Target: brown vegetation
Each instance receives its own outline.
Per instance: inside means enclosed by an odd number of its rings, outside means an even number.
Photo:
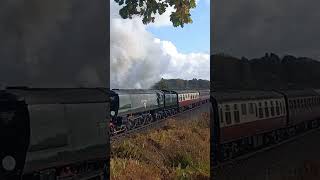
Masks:
[[[210,135],[209,124],[209,117],[208,113],[202,113],[200,117],[196,121],[186,120],[176,120],[170,119],[162,128],[141,134],[137,134],[125,140],[119,144],[112,145],[111,161],[110,165],[111,179],[119,180],[126,179],[145,179],[143,180],[153,179],[209,179],[210,175],[210,161],[209,157],[210,151],[210,143],[209,139]]]

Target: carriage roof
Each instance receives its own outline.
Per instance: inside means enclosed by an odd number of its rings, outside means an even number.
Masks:
[[[233,91],[227,92],[229,91],[226,91],[222,92],[211,92],[211,96],[219,102],[234,101],[244,100],[242,101],[250,100],[266,99],[277,98],[281,98],[284,96],[279,93],[274,91]]]
[[[317,90],[309,89],[306,89],[302,90],[293,90],[281,91],[285,94],[290,98],[299,97],[315,96],[319,96],[319,94],[315,91]]]

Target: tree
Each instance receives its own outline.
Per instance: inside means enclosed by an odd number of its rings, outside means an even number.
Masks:
[[[129,18],[130,20],[135,15],[143,17],[142,21],[145,25],[149,23],[154,22],[155,18],[155,14],[162,14],[166,11],[169,6],[174,8],[174,10],[170,16],[170,20],[173,24],[174,28],[179,26],[184,27],[184,24],[192,23],[190,11],[191,9],[196,7],[196,3],[195,0],[115,0],[120,6],[124,5],[119,12],[120,16],[125,19]]]

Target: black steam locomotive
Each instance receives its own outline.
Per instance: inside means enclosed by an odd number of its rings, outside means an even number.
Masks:
[[[96,176],[100,176],[106,163],[109,141],[107,116],[106,111],[109,105],[109,99],[106,90],[101,88],[68,88],[64,89],[8,88],[0,92],[0,132],[1,136],[0,165],[0,179],[39,179],[74,178],[79,179],[82,177],[92,176],[96,171]]]
[[[133,89],[129,90],[119,89],[115,89],[110,92],[111,99],[110,116],[111,114],[110,131],[111,136],[116,134],[142,126],[167,117],[175,114],[179,112],[198,106],[203,103],[209,102],[210,94],[210,90],[197,90],[177,91],[155,90],[151,90]]]

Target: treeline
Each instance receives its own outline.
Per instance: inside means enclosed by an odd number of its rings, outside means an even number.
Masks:
[[[211,81],[213,84],[214,89],[218,90],[237,89],[262,89],[266,90],[273,89],[289,89],[312,88],[320,88],[320,62],[306,57],[296,57],[288,55],[281,58],[277,55],[272,53],[267,53],[261,58],[248,59],[244,57],[238,58],[222,54],[211,55]]]
[[[155,83],[155,84],[152,88],[152,89],[165,90],[181,90],[198,89],[210,89],[210,81],[206,80],[198,79],[187,80],[179,79],[164,79],[162,78],[159,82]]]

